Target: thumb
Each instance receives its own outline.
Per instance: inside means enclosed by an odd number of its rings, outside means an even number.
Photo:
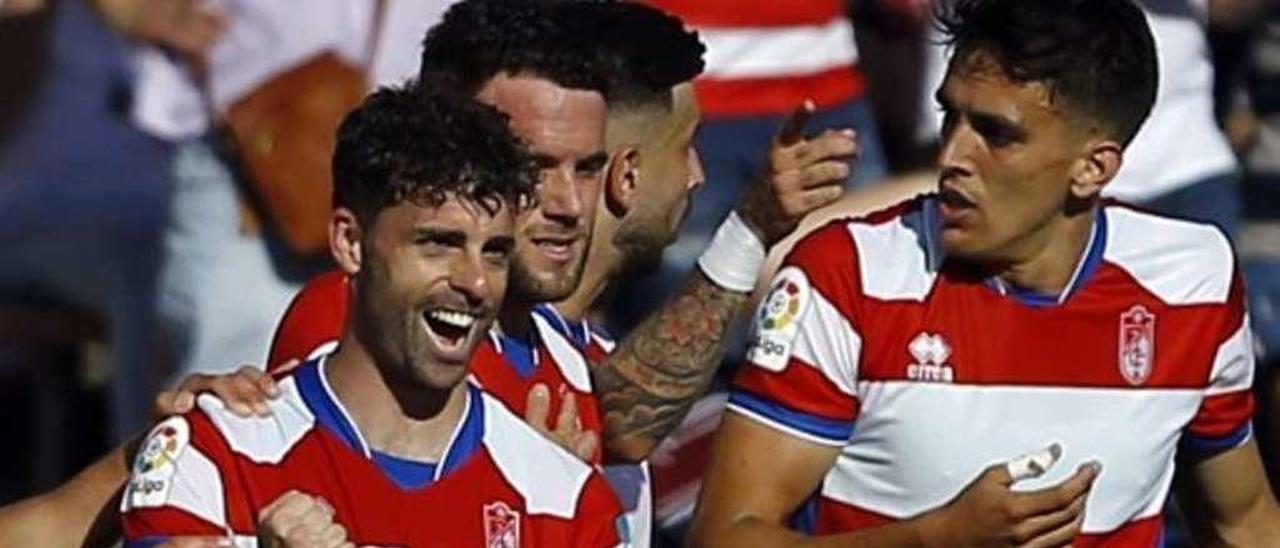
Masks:
[[[533,386],[529,392],[527,397],[525,417],[525,421],[541,432],[545,432],[549,429],[547,425],[550,405],[550,395],[549,390],[545,384],[540,383]]]

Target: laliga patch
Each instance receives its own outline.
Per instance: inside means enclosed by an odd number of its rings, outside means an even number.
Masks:
[[[812,298],[809,281],[802,270],[793,266],[781,269],[775,277],[768,294],[760,306],[755,317],[754,335],[747,352],[748,360],[770,371],[779,372],[785,369],[790,357],[792,348],[799,329],[799,322],[806,312]]]
[[[136,456],[131,477],[123,502],[124,510],[137,508],[160,507],[167,503],[171,491],[176,470],[175,462],[187,447],[190,440],[189,424],[183,417],[172,417],[160,423],[153,429]]]

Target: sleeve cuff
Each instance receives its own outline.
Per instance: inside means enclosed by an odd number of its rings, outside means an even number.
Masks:
[[[1250,422],[1246,422],[1243,426],[1228,434],[1220,437],[1210,437],[1188,433],[1182,438],[1182,445],[1185,450],[1198,457],[1208,457],[1236,448],[1248,441],[1252,436],[1252,426]]]
[[[853,433],[854,425],[851,421],[835,420],[793,410],[777,403],[748,392],[737,390],[732,393],[727,404],[727,408],[747,417],[796,437],[824,445],[841,447],[845,445]]]

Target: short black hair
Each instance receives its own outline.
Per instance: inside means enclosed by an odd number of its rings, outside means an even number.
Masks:
[[[438,206],[452,195],[460,195],[493,212],[503,205],[513,206],[528,203],[537,175],[533,161],[523,145],[509,130],[507,115],[468,98],[411,85],[380,88],[364,100],[362,104],[346,116],[339,129],[332,165],[334,184],[333,205],[351,209],[362,222],[371,222],[381,210],[407,200],[425,206]]]
[[[681,83],[691,81],[705,69],[703,57],[706,50],[696,31],[687,29],[680,19],[657,8],[635,2],[591,2],[577,1],[558,5],[573,33],[586,36],[599,45],[609,65],[610,87],[606,97],[610,109],[657,106],[670,110],[672,103],[671,88]]]
[[[1053,101],[1062,100],[1111,130],[1123,144],[1130,142],[1155,103],[1158,81],[1158,64],[1153,36],[1143,13],[1131,0],[956,0],[948,7],[940,7],[939,24],[954,49],[952,62],[963,62],[976,52],[993,55],[1007,76],[1016,82],[1042,82],[1047,86]]]
[[[463,0],[450,7],[439,24],[429,30],[423,42],[419,80],[435,82],[469,96],[474,95],[488,80],[501,73],[532,75],[547,79],[562,87],[607,93],[610,78],[608,66],[600,49],[587,36],[569,31],[565,20],[551,4],[527,0]]]

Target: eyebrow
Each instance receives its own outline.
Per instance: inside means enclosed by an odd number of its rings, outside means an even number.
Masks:
[[[580,160],[575,164],[575,168],[579,170],[590,171],[597,171],[603,168],[608,159],[608,154],[603,151],[598,151]]]
[[[423,226],[413,228],[412,235],[415,241],[427,240],[440,242],[449,245],[461,245],[465,243],[467,236],[463,231],[438,227]]]
[[[497,250],[505,252],[509,252],[514,249],[515,241],[514,237],[508,236],[496,236],[486,241],[482,248],[486,250]]]
[[[969,109],[964,112],[972,123],[988,127],[992,127],[1015,133],[1014,137],[1021,138],[1026,137],[1026,131],[1019,122],[999,114]],[[941,89],[934,93],[934,99],[944,111],[953,112],[959,110],[947,100]]]

